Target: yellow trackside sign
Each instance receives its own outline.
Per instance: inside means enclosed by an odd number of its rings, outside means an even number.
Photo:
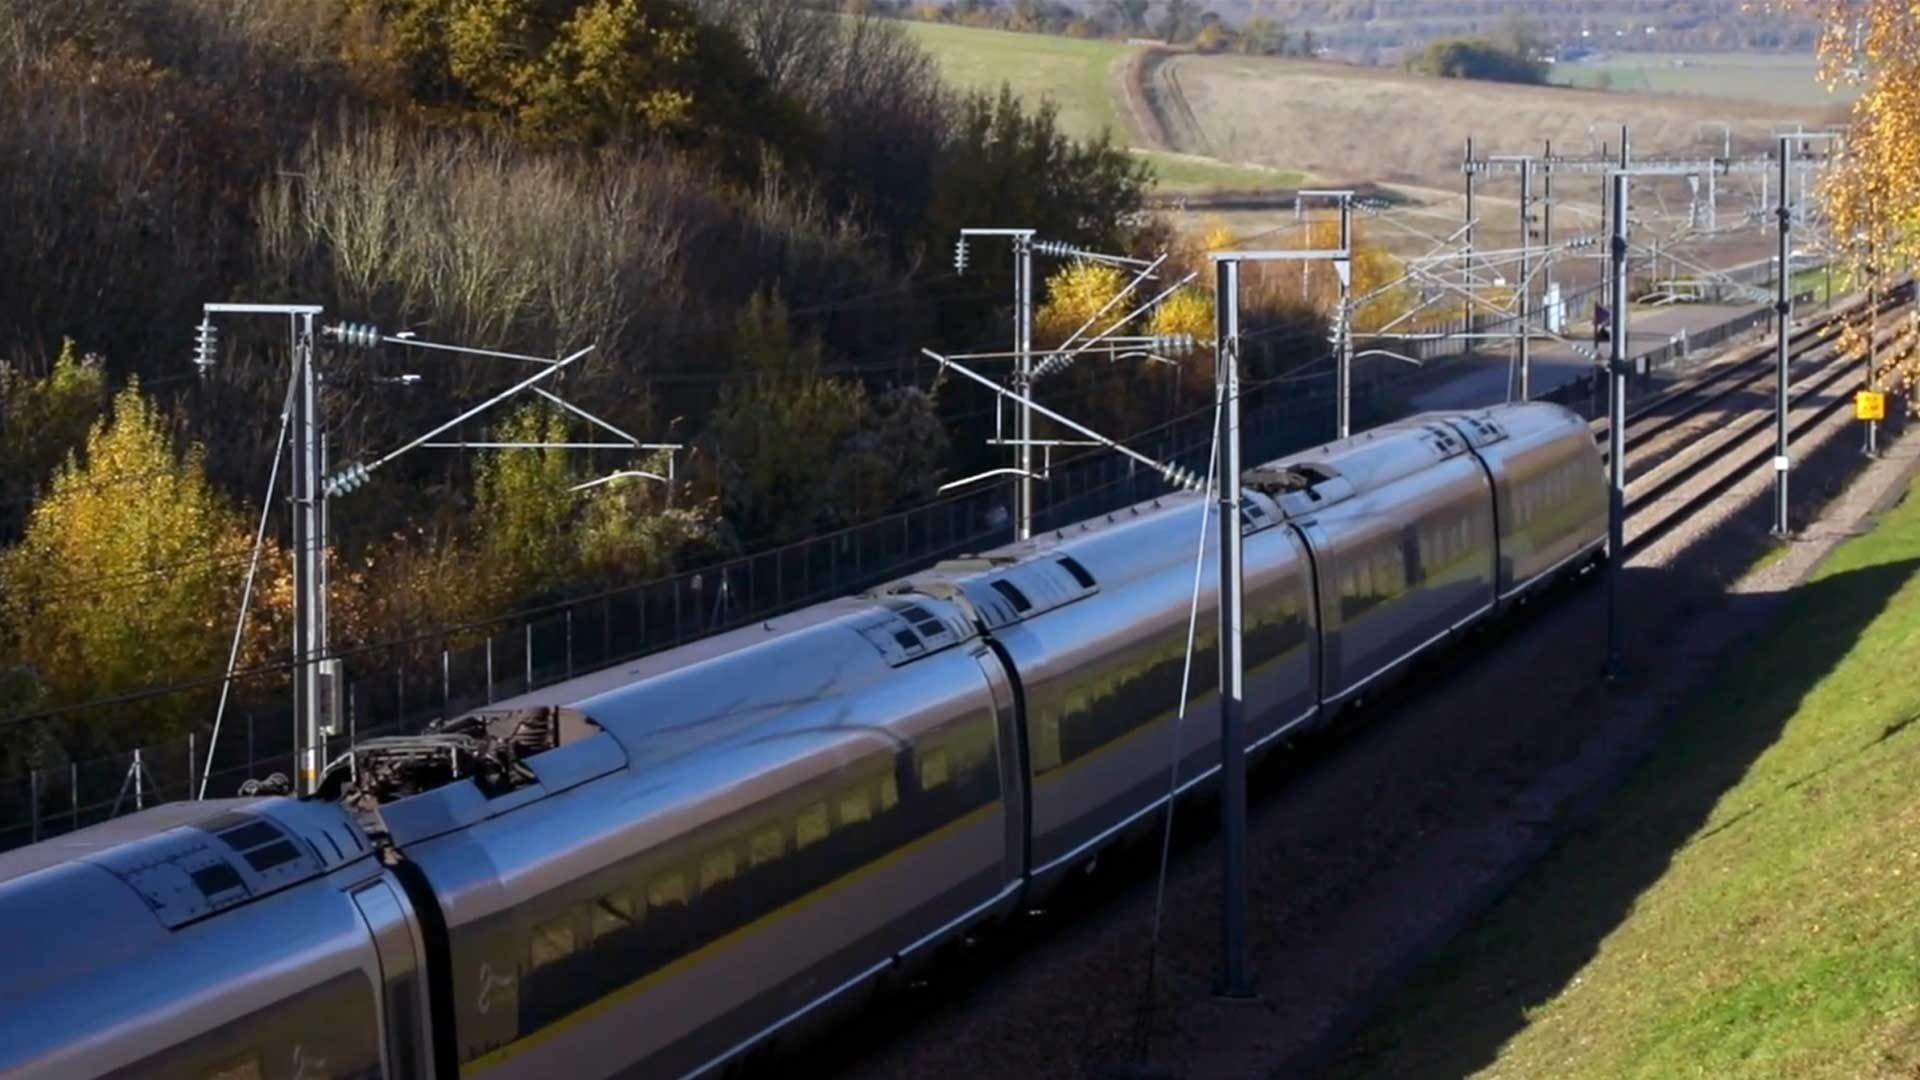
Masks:
[[[1864,390],[1856,392],[1855,399],[1856,419],[1864,421],[1880,421],[1885,419],[1885,393],[1877,391]]]

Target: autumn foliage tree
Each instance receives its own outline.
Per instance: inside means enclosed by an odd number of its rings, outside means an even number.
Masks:
[[[947,441],[928,394],[905,387],[874,397],[861,382],[828,374],[821,342],[794,333],[785,303],[762,293],[741,314],[733,346],[742,368],[741,377],[724,388],[699,445],[704,489],[718,499],[728,521],[743,534],[784,540],[841,527],[932,493],[941,473]]]
[[[1854,82],[1861,84],[1838,155],[1838,167],[1828,170],[1818,191],[1833,239],[1852,276],[1874,289],[1883,286],[1897,266],[1909,265],[1920,252],[1920,12],[1910,0],[1781,0],[1773,6],[1817,16],[1822,24],[1820,47],[1823,77],[1831,83]],[[1909,363],[1889,374],[1895,383],[1911,388],[1920,374]],[[1848,348],[1865,351],[1865,335],[1856,327],[1849,332]]]
[[[714,148],[735,167],[751,167],[759,141],[796,149],[803,117],[772,93],[734,35],[698,17],[686,2],[669,0],[350,0],[350,11],[384,29],[395,61],[410,75],[412,97],[449,108],[475,110],[504,118],[532,140],[573,145],[597,145],[638,136],[663,138],[686,146]]]
[[[80,446],[104,402],[104,373],[96,357],[78,355],[74,342],[69,337],[47,372],[39,378],[12,364],[0,363],[0,542],[16,538],[27,511],[39,491],[69,454]]]
[[[114,396],[111,415],[93,424],[78,452],[57,469],[44,497],[34,506],[21,543],[0,557],[0,628],[7,653],[34,675],[50,704],[84,702],[144,688],[223,672],[252,540],[251,521],[207,481],[201,447],[176,448],[165,417],[134,382]],[[62,738],[71,751],[106,750],[185,731],[209,700],[202,695],[176,695],[94,712]],[[245,658],[257,662],[270,658],[273,619],[255,619]],[[285,558],[268,552],[265,566],[284,566]]]

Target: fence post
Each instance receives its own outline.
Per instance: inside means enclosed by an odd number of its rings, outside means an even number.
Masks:
[[[565,674],[569,679],[573,673],[573,609],[570,605],[565,611]]]
[[[39,769],[32,768],[29,775],[30,803],[31,841],[37,843],[40,838],[40,817],[39,796],[40,792]]]
[[[524,645],[525,687],[528,692],[534,687],[533,664],[533,622],[525,623]]]
[[[493,688],[494,678],[493,653],[493,644],[491,632],[486,636],[486,701],[489,705],[495,700]]]
[[[136,811],[144,810],[144,777],[142,773],[142,748],[136,747],[133,752],[132,759],[132,769]]]
[[[450,707],[450,650],[443,646],[442,655],[442,680],[443,692],[441,713],[444,718]]]

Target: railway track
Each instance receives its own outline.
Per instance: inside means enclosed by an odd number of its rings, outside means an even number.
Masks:
[[[1641,462],[1630,440],[1628,450],[1640,467],[1638,476],[1630,476],[1626,493],[1627,557],[1632,557],[1726,494],[1736,484],[1767,468],[1776,452],[1776,418],[1772,408],[1744,408],[1730,413],[1705,431],[1662,428],[1666,441],[1653,447],[1653,460]],[[1790,390],[1787,421],[1790,442],[1799,440],[1852,404],[1852,392],[1864,384],[1865,358],[1839,358],[1834,344],[1822,342],[1797,366]],[[1873,332],[1885,358],[1897,332],[1894,317],[1883,308]],[[1716,400],[1743,393],[1760,376],[1751,376],[1717,392]]]
[[[1654,439],[1714,409],[1726,409],[1737,396],[1774,376],[1777,350],[1770,340],[1682,380],[1631,406],[1627,414],[1629,447],[1646,446]],[[1796,363],[1825,360],[1815,353],[1830,344],[1842,326],[1866,308],[1868,302],[1862,297],[1791,333],[1789,340],[1791,359]],[[1911,299],[1913,285],[1909,282],[1895,288],[1880,300],[1877,316],[1901,306]],[[1601,417],[1590,424],[1605,460],[1610,422]]]

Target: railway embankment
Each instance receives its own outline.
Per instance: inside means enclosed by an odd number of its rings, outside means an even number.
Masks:
[[[1482,1070],[1499,1076],[1911,1076],[1920,1071],[1920,947],[1910,930],[1920,916],[1920,795],[1911,780],[1920,770],[1920,666],[1912,662],[1920,631],[1920,499],[1907,495],[1920,460],[1920,439],[1908,436],[1857,480],[1793,545],[1740,578],[1704,635],[1731,639],[1733,655],[1682,704],[1657,745],[1614,792],[1582,808],[1545,859],[1385,1007],[1335,1071],[1337,1076],[1459,1076]],[[1855,453],[1856,424],[1838,440]]]

